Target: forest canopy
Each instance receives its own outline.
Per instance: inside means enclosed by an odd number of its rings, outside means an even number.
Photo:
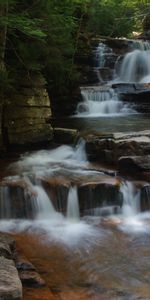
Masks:
[[[0,0],[0,87],[2,91],[14,82],[16,82],[21,70],[28,73],[35,72],[41,72],[45,75],[49,85],[53,89],[63,90],[63,87],[74,83],[79,75],[76,69],[75,58],[76,54],[79,50],[84,48],[83,41],[89,39],[93,36],[126,37],[131,37],[133,31],[150,30],[150,7],[149,0],[62,0]]]

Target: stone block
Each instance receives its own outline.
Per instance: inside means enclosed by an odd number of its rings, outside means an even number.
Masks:
[[[3,258],[5,257],[0,257],[0,299],[3,300],[22,300],[22,285],[13,261],[9,259]]]

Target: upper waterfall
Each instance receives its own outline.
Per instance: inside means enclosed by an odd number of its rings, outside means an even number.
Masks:
[[[147,41],[142,41],[138,40],[140,41],[132,41],[130,48],[131,48],[131,51],[126,54],[123,58],[118,69],[119,69],[118,76],[117,80],[124,83],[146,83],[150,82],[150,43]]]

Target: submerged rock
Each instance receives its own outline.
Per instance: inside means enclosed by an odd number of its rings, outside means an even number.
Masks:
[[[36,271],[26,270],[24,271],[19,271],[19,276],[21,280],[23,285],[25,285],[29,287],[41,287],[45,286],[45,282],[41,277]]]

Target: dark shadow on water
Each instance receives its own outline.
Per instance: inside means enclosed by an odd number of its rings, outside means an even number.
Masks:
[[[83,133],[88,133],[97,132],[95,133],[103,132],[107,133],[120,132],[133,132],[146,130],[150,129],[150,115],[148,114],[136,114],[132,115],[117,116],[109,117],[87,117],[81,118],[73,117],[62,119],[64,118],[54,119],[52,120],[52,124],[54,127],[69,128],[77,129]]]

